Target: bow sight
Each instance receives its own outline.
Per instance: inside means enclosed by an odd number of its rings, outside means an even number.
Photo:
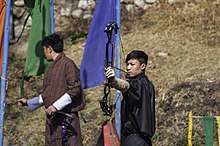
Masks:
[[[105,68],[109,67],[110,65],[112,68],[113,64],[113,58],[114,46],[111,40],[112,40],[112,33],[113,29],[116,35],[117,33],[119,28],[117,24],[118,23],[112,22],[111,22],[107,24],[105,28],[104,32],[106,32],[108,39],[107,43],[106,44],[106,49],[105,64]],[[101,101],[100,99],[100,106],[104,114],[104,115],[111,116],[113,112],[114,105],[110,105],[109,100],[110,102],[110,97],[108,98],[110,91],[111,87],[110,87],[109,83],[105,85],[104,90],[104,95],[102,99]],[[111,51],[111,55],[109,59],[109,53]],[[109,49],[109,45],[111,48],[111,50],[110,51]]]

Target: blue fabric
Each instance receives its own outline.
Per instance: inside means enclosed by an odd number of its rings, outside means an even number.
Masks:
[[[88,35],[86,42],[84,53],[80,68],[80,78],[82,85],[83,89],[101,85],[103,80],[106,80],[104,74],[105,63],[106,49],[106,44],[108,40],[108,38],[104,30],[106,26],[109,22],[116,22],[116,0],[98,0],[94,14],[93,19],[91,23]],[[111,50],[109,45],[109,58],[111,58],[112,51]],[[115,41],[114,37],[111,39]],[[114,32],[111,33],[114,35]]]
[[[31,111],[33,111],[41,107],[42,105],[44,105],[39,103],[40,96],[38,96],[27,100],[28,109]]]

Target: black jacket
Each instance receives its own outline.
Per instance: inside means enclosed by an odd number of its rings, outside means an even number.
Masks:
[[[130,86],[129,90],[124,93],[123,92],[123,97],[121,109],[121,115],[122,133],[125,137],[132,133],[135,133],[140,134],[143,136],[151,137],[154,135],[155,131],[155,91],[154,86],[144,73],[141,73],[133,78],[129,78],[128,82],[129,82]]]

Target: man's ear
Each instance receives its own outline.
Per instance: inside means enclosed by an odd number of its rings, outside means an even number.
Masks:
[[[51,46],[47,47],[49,48],[49,53],[52,53],[53,50]]]
[[[144,63],[141,64],[141,69],[144,70],[145,70],[146,66],[146,64]]]

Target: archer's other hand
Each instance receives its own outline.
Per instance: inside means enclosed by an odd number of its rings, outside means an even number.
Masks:
[[[113,82],[115,79],[115,72],[112,67],[107,67],[109,68],[105,68],[105,75],[109,82]]]
[[[17,103],[19,106],[27,106],[27,99],[26,98],[22,98],[18,100]]]
[[[52,105],[51,105],[44,111],[48,114],[46,115],[52,115],[58,110]]]

